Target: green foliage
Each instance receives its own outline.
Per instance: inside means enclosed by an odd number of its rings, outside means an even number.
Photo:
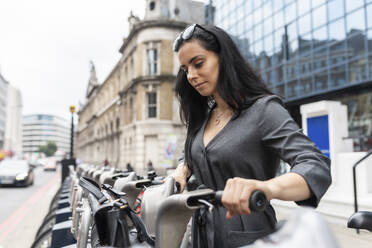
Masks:
[[[44,154],[48,157],[53,156],[57,150],[57,146],[55,142],[54,141],[50,141],[46,144],[48,145],[43,145],[39,147],[39,152],[45,153]]]

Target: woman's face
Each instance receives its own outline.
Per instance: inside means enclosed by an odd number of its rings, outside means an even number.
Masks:
[[[178,55],[179,60],[181,64],[181,68],[186,72],[189,83],[203,96],[211,96],[217,94],[217,85],[219,69],[219,59],[217,55],[213,52],[207,50],[203,48],[198,41],[193,40],[183,44],[180,49]]]

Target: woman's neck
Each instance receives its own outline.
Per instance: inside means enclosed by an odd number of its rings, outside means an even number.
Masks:
[[[217,107],[220,111],[224,111],[232,108],[225,102],[225,100],[217,93],[215,94],[213,94],[213,98],[215,101],[217,105]]]

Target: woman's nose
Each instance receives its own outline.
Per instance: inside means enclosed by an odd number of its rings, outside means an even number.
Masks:
[[[190,82],[196,81],[195,80],[197,77],[197,73],[195,69],[189,68],[187,76],[189,81]]]

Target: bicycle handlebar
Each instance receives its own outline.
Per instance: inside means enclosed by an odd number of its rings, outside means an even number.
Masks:
[[[260,212],[264,210],[265,210],[266,207],[268,202],[266,196],[263,191],[257,190],[253,192],[252,193],[249,199],[249,207],[251,211],[256,212]],[[221,204],[222,206],[222,202],[221,202],[223,191],[216,191],[215,193],[215,197],[216,203]]]

